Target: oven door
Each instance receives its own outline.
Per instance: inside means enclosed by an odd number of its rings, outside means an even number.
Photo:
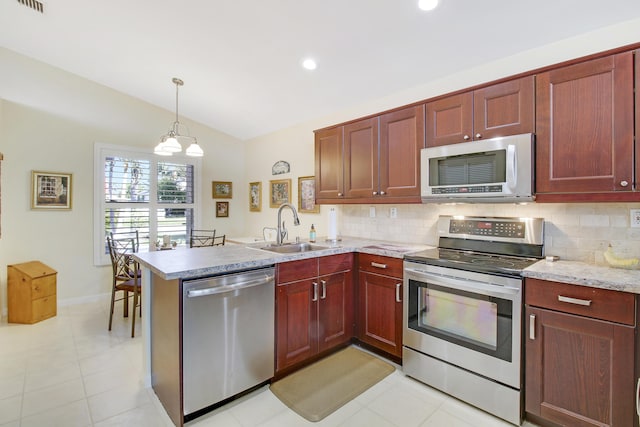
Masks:
[[[412,349],[518,389],[521,385],[521,350],[522,279],[505,277],[409,262],[405,262],[404,276],[403,345]]]

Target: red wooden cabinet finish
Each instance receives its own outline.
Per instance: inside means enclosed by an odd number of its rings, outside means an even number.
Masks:
[[[631,51],[551,70],[536,76],[536,191],[539,201],[565,201],[567,197],[556,193],[583,194],[582,198],[572,197],[569,201],[593,201],[586,193],[609,193],[608,198],[601,196],[597,200],[621,200],[619,192],[632,192],[634,180],[634,142],[633,55]]]
[[[525,283],[525,391],[525,406],[526,412],[561,425],[582,426],[634,426],[635,410],[634,364],[635,356],[635,327],[594,318],[613,318],[619,321],[627,321],[628,313],[636,313],[635,296],[619,292],[619,298],[606,293],[591,293],[591,288],[540,280],[527,279]],[[558,302],[558,297],[567,294],[580,300],[591,301],[591,305],[587,306]],[[606,312],[611,310],[620,311],[622,315]]]
[[[276,372],[305,361],[319,353],[338,346],[349,341],[353,336],[353,280],[352,276],[353,254],[342,254],[278,264],[276,295]]]
[[[534,132],[534,76],[529,76],[454,95],[426,103],[426,121],[427,127],[426,146],[431,147],[491,138],[501,136]]]
[[[358,340],[377,348],[398,358],[402,357],[402,260],[387,257],[359,254],[358,297],[359,316],[358,321]]]

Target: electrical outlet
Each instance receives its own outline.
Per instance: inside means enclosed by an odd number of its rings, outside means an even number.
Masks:
[[[369,212],[369,217],[371,218],[375,218],[376,216],[376,208],[373,206],[371,206]]]
[[[636,228],[640,228],[640,209],[630,209],[630,226]]]
[[[397,208],[395,207],[391,207],[390,210],[390,218],[397,218]]]

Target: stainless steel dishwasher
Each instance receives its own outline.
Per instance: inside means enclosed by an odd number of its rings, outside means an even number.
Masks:
[[[183,282],[183,397],[185,418],[226,399],[263,383],[274,376],[274,318],[275,292],[274,267],[248,271]]]

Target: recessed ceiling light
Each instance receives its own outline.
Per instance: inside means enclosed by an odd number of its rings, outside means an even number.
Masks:
[[[434,9],[438,6],[439,1],[437,0],[419,0],[418,3],[418,7],[422,10],[426,11],[430,11]]]
[[[315,60],[310,58],[306,58],[302,63],[302,65],[305,69],[310,70],[314,70],[317,68],[317,64]]]

